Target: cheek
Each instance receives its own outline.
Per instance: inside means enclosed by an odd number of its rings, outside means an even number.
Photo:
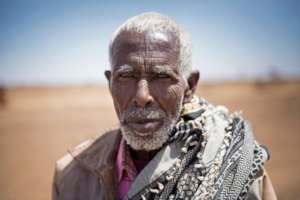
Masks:
[[[164,111],[169,115],[171,114],[173,116],[178,114],[178,105],[180,104],[184,94],[184,85],[181,83],[176,83],[178,84],[173,84],[165,86],[160,85],[156,85],[154,88],[155,91],[152,93],[156,94],[156,99]]]
[[[118,114],[118,115],[124,111],[129,103],[132,96],[133,96],[134,92],[134,83],[129,82],[125,83],[122,82],[122,83],[115,81],[111,86],[111,92],[114,103],[115,108]]]

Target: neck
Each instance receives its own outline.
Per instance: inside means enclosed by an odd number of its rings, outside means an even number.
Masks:
[[[148,151],[140,150],[135,150],[131,148],[130,149],[131,155],[134,160],[143,161],[149,161],[153,159],[153,158],[159,150]]]

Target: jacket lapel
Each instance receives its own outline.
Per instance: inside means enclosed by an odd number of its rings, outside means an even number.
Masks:
[[[95,175],[100,179],[105,192],[107,200],[114,200],[118,199],[118,190],[116,164],[116,159],[119,146],[121,138],[120,130],[115,130],[107,133],[95,139],[88,140],[86,145],[84,151],[80,150],[81,151],[70,150],[70,154],[74,157],[74,159],[78,161],[81,166]]]

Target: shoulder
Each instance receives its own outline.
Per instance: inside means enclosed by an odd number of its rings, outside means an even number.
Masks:
[[[223,105],[219,105],[215,106],[202,99],[203,103],[205,106],[205,111],[203,114],[206,119],[205,122],[206,122],[205,127],[208,131],[214,131],[218,133],[217,136],[218,137],[227,133],[229,128],[233,134],[243,131],[248,134],[252,135],[252,130],[250,122],[242,117],[242,111],[236,111],[230,112],[228,108]]]
[[[277,199],[275,191],[270,178],[265,168],[263,166],[259,172],[258,174],[257,172],[256,178],[250,186],[247,197],[248,200],[256,199],[271,200],[275,200]]]
[[[99,135],[97,137],[91,138],[85,141],[73,148],[69,149],[68,153],[64,156],[58,160],[56,162],[54,180],[54,184],[59,188],[63,183],[67,175],[71,174],[76,171],[81,170],[89,170],[92,172],[97,168],[99,163],[101,163],[98,158],[104,159],[108,159],[108,156],[104,156],[109,152],[113,152],[117,145],[115,144],[119,142],[120,134],[118,129],[109,131]]]

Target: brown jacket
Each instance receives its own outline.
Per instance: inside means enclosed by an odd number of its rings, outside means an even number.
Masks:
[[[98,138],[89,140],[70,150],[68,154],[56,162],[56,166],[53,185],[52,200],[118,200],[117,183],[117,178],[115,164],[118,149],[121,137],[120,130],[114,130],[104,134]],[[260,174],[259,178],[255,181],[250,189],[251,194],[248,199],[276,200],[276,196],[270,180],[264,169]]]

